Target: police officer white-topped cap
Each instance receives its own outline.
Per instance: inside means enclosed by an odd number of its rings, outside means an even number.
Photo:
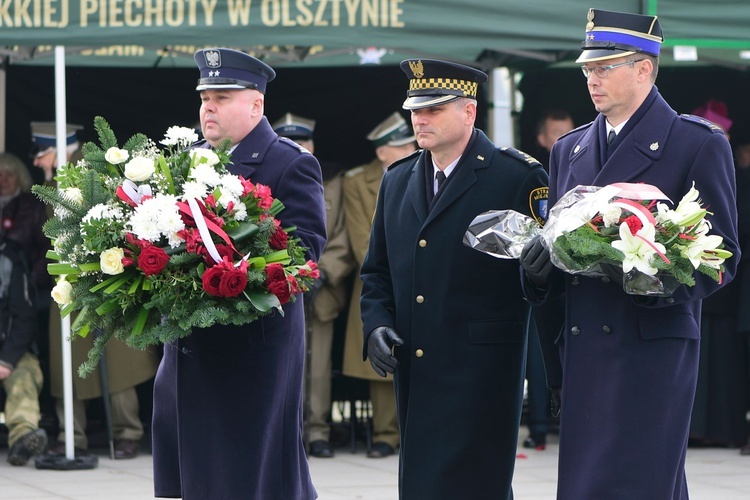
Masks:
[[[200,76],[196,90],[200,91],[210,89],[254,89],[265,93],[267,83],[275,78],[276,74],[274,70],[265,63],[243,52],[225,48],[208,48],[197,51],[194,56],[195,61],[200,71]]]

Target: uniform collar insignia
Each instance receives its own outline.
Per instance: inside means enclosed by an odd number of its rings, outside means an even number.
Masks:
[[[659,149],[659,143],[657,142],[655,142],[650,145],[650,147],[651,151],[655,151]]]

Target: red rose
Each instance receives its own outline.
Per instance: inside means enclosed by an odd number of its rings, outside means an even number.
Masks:
[[[220,288],[221,278],[225,271],[224,267],[218,266],[214,266],[214,267],[207,269],[202,276],[203,288],[208,294],[215,296],[221,296]]]
[[[234,257],[234,253],[233,249],[229,246],[224,244],[216,244],[215,247],[223,261],[225,258],[231,261]],[[216,263],[214,259],[210,255],[205,247],[201,247],[197,253],[203,256],[204,262],[209,266],[214,266]]]
[[[158,274],[163,271],[170,258],[162,248],[154,246],[148,246],[143,249],[138,257],[138,266],[144,273],[147,276]]]
[[[284,229],[279,226],[277,226],[275,231],[269,239],[269,246],[275,250],[282,250],[287,248],[288,240],[288,235]]]
[[[265,270],[267,277],[266,283],[269,284],[276,281],[285,281],[286,277],[283,265],[279,263],[268,264],[265,268]]]
[[[623,223],[627,224],[629,228],[632,235],[635,235],[643,226],[643,225],[639,218],[634,215],[631,215],[624,220]]]
[[[279,263],[274,263],[266,266],[265,271],[267,276],[266,285],[269,291],[275,295],[276,295],[282,305],[289,301],[291,295],[283,265]]]
[[[247,272],[237,268],[225,271],[220,279],[219,288],[222,296],[227,297],[233,297],[241,294],[246,286],[247,284]]]
[[[268,289],[272,294],[276,295],[282,305],[288,302],[291,296],[289,288],[286,281],[276,281],[268,285]]]

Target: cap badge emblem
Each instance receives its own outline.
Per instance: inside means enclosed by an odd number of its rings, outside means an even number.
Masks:
[[[204,51],[205,60],[208,67],[216,68],[221,66],[221,56],[219,52],[214,50]]]
[[[423,78],[424,76],[424,69],[423,64],[421,60],[419,60],[415,62],[409,60],[409,66],[414,75],[415,78]]]
[[[658,142],[655,142],[650,145],[650,150],[655,151],[659,149],[659,145]]]
[[[594,10],[590,8],[587,14],[587,18],[588,22],[586,26],[586,31],[591,31],[594,27],[594,22],[593,24],[594,16]]]

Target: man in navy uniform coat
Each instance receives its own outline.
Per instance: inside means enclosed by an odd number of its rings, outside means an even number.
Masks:
[[[734,256],[725,262],[726,268],[721,284],[698,272],[695,287],[682,285],[669,297],[628,296],[623,290],[621,275],[599,278],[569,275],[550,268],[548,251],[537,240],[525,248],[522,257],[527,295],[532,301],[547,305],[564,292],[565,314],[560,319],[557,341],[563,365],[558,490],[558,500],[647,500],[688,499],[684,465],[698,368],[701,301],[733,278],[739,257],[736,228],[734,167],[729,142],[718,127],[698,117],[677,114],[662,98],[655,85],[662,31],[657,17],[590,9],[583,51],[579,58],[594,106],[600,113],[594,121],[563,136],[552,148],[550,163],[550,205],[576,185],[603,186],[619,182],[654,184],[676,204],[694,185],[711,214],[712,234],[720,235]],[[606,140],[614,132],[610,145]]]
[[[303,299],[299,295],[296,301],[283,305],[284,313],[268,316],[244,326],[218,326],[206,329],[194,329],[191,335],[164,347],[164,357],[154,381],[153,444],[155,496],[190,500],[259,500],[282,499],[309,500],[317,497],[310,478],[302,440],[302,399],[304,348],[304,322]],[[231,172],[270,187],[273,195],[286,205],[279,218],[283,227],[297,226],[292,236],[299,237],[310,259],[318,260],[326,241],[325,213],[319,163],[311,154],[290,140],[278,137],[263,114],[266,83],[274,78],[276,72],[264,63],[242,52],[220,48],[199,50],[194,56],[201,73],[197,88],[201,95],[200,123],[207,145],[215,146],[229,137],[233,146]]]
[[[477,111],[476,97],[479,85],[488,79],[485,73],[459,64],[428,60],[410,60],[400,63],[410,82],[404,108],[411,110],[414,132],[421,150],[392,164],[382,178],[368,249],[361,271],[363,290],[361,300],[365,353],[378,374],[394,373],[400,435],[399,497],[405,500],[512,499],[512,481],[522,405],[527,311],[518,277],[518,261],[496,259],[462,244],[464,235],[475,216],[492,209],[513,209],[541,220],[546,209],[547,176],[538,161],[512,148],[497,148],[474,124]]]

